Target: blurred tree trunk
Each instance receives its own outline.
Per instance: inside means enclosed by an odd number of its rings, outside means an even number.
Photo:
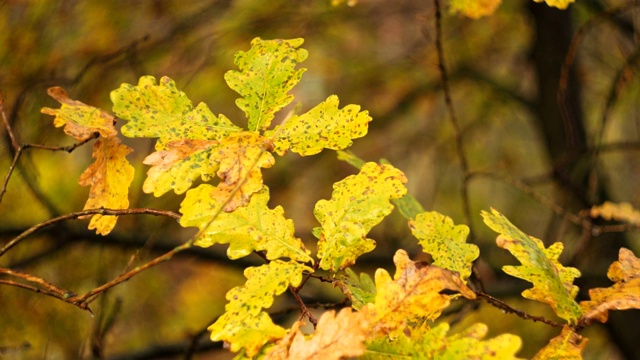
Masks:
[[[569,77],[566,88],[566,95],[563,103],[559,105],[558,96],[560,74],[572,37],[571,7],[566,10],[557,10],[546,5],[529,1],[529,8],[536,28],[533,42],[532,59],[536,74],[537,92],[535,111],[536,122],[544,141],[547,153],[554,170],[554,180],[561,190],[556,201],[566,209],[574,213],[592,205],[592,201],[606,200],[606,189],[602,188],[596,189],[597,199],[590,199],[588,179],[591,171],[585,156],[587,141],[581,104],[580,87],[573,70]],[[616,344],[627,359],[640,359],[640,350],[638,342],[640,338],[640,327],[636,326],[640,321],[640,311],[625,311],[625,314],[611,315],[606,325],[612,341]],[[583,264],[581,268],[588,268],[598,273],[605,274],[609,265],[618,258],[618,252],[624,241],[624,236],[619,234],[592,239],[576,261]],[[602,277],[597,279],[583,277],[577,282],[583,291],[580,296],[587,296],[586,289],[596,287],[609,287],[611,282]],[[549,238],[556,242],[561,235],[560,219],[550,229]]]

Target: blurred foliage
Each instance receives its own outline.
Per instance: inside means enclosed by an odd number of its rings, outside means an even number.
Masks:
[[[39,109],[57,104],[45,95],[49,86],[63,86],[72,98],[109,110],[109,92],[124,83],[136,83],[141,75],[170,76],[195,104],[204,100],[215,113],[223,113],[236,120],[245,118],[233,104],[237,95],[223,82],[223,74],[233,67],[233,53],[247,48],[251,38],[303,38],[310,55],[300,85],[293,90],[297,101],[304,112],[330,94],[337,94],[343,104],[358,104],[372,116],[369,136],[355,141],[351,150],[365,161],[385,158],[407,174],[409,191],[427,208],[450,216],[456,224],[464,222],[460,189],[464,176],[460,169],[454,134],[443,100],[436,53],[433,2],[361,0],[351,6],[332,6],[330,0],[313,0],[304,2],[239,0],[233,1],[80,1],[8,0],[0,2],[0,86],[6,114],[19,141],[58,146],[72,143]],[[450,75],[450,84],[471,171],[479,171],[469,178],[472,241],[482,249],[477,267],[487,292],[529,313],[554,318],[546,306],[516,298],[527,285],[507,278],[498,269],[515,262],[494,244],[495,235],[481,225],[480,210],[495,207],[526,232],[550,244],[561,240],[566,247],[560,260],[582,269],[585,278],[606,283],[606,265],[615,260],[582,255],[581,228],[566,221],[549,203],[541,202],[534,192],[554,201],[572,215],[583,209],[561,195],[565,188],[553,176],[560,159],[549,158],[534,112],[535,96],[546,89],[537,89],[531,53],[536,31],[531,15],[529,1],[504,1],[493,16],[474,20],[443,12],[443,44]],[[37,359],[111,357],[179,343],[181,349],[223,312],[226,292],[244,281],[239,269],[248,263],[261,264],[257,255],[243,263],[219,261],[227,248],[217,245],[205,251],[191,252],[150,270],[107,292],[92,305],[95,317],[57,300],[8,286],[0,286],[0,348],[16,350],[6,357]],[[591,155],[601,145],[597,158],[584,156],[577,164],[595,170],[589,179],[606,187],[607,198],[592,198],[592,206],[607,200],[640,204],[638,142],[640,131],[638,64],[623,65],[638,51],[637,9],[591,21],[603,11],[630,3],[614,0],[581,0],[569,6],[574,28],[587,25],[577,51],[584,122]],[[0,258],[0,264],[42,277],[62,288],[82,293],[166,251],[193,235],[171,220],[146,216],[121,217],[112,235],[103,239],[89,233],[84,222],[74,221],[44,229]],[[0,243],[4,243],[28,227],[55,216],[82,209],[88,191],[75,182],[91,161],[91,147],[86,145],[69,154],[28,149],[10,181],[0,207]],[[317,200],[330,197],[332,183],[355,171],[337,158],[334,152],[326,151],[311,160],[289,153],[263,175],[271,190],[271,208],[281,204],[296,226],[296,235],[312,245],[313,207]],[[528,357],[560,331],[510,315],[496,314],[499,310],[483,304],[469,316],[466,308],[459,314],[467,326],[480,320],[489,326],[488,338],[510,331],[525,339],[520,357]],[[377,250],[359,260],[360,270],[392,266],[391,255],[411,235],[406,223],[392,216],[370,235],[379,242]],[[148,167],[140,164],[154,143],[124,140],[135,151],[128,157],[137,170],[129,199],[131,206],[178,210],[180,197],[170,194],[157,199],[140,191]],[[584,358],[621,358],[614,329],[590,327]],[[326,283],[305,288],[305,295],[323,302],[340,300]],[[0,168],[3,178],[14,154],[3,127],[0,148]],[[298,317],[292,297],[270,309],[281,312],[280,321],[291,323]],[[638,255],[640,240],[637,231],[626,233],[628,246]],[[603,114],[610,94],[615,94],[606,119]],[[422,256],[414,243],[411,257]],[[213,358],[219,354],[214,350],[201,358]],[[209,344],[206,333],[200,342]]]

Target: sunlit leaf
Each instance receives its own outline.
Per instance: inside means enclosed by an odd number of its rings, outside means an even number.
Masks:
[[[345,269],[346,275],[339,275],[333,285],[339,287],[352,303],[352,307],[357,310],[358,310],[368,303],[372,303],[375,299],[376,292],[375,283],[371,277],[366,273],[361,273],[359,277],[351,268]]]
[[[360,111],[360,105],[348,105],[341,109],[338,108],[339,101],[337,96],[333,95],[306,113],[288,118],[283,124],[268,132],[264,136],[274,136],[275,151],[282,155],[289,149],[294,152],[304,156],[317,154],[324,149],[342,150],[352,145],[352,139],[362,137],[366,135],[371,118],[366,111]]]
[[[453,220],[448,217],[436,212],[426,212],[417,215],[415,219],[408,222],[414,236],[419,239],[419,243],[425,252],[430,254],[434,260],[433,265],[459,273],[462,279],[465,280],[471,275],[473,261],[479,257],[479,250],[477,246],[472,244],[467,244],[466,240],[469,233],[469,227],[465,225],[454,225]]]
[[[555,7],[559,9],[566,9],[569,5],[570,4],[574,2],[576,0],[535,0],[533,1],[541,3],[544,2],[549,6],[552,7]]]
[[[293,326],[293,338],[289,336],[283,339],[283,344],[276,345],[273,351],[267,354],[264,360],[338,360],[359,355],[363,353],[365,349],[364,344],[368,323],[367,319],[360,313],[352,312],[350,308],[344,308],[336,315],[334,311],[325,312],[320,318],[314,333],[310,338],[306,339],[304,334],[298,330],[297,326]]]
[[[300,285],[304,271],[313,272],[312,268],[293,262],[285,262],[277,260],[258,267],[250,267],[245,270],[244,274],[247,279],[245,285],[233,288],[225,295],[229,302],[225,308],[225,312],[209,329],[213,341],[224,341],[229,344],[232,351],[237,351],[244,348],[248,356],[254,356],[263,345],[270,341],[281,338],[287,333],[284,329],[274,324],[268,315],[261,309],[268,308],[273,304],[274,296],[283,293],[290,285],[294,287]]]
[[[225,75],[225,79],[230,88],[238,93],[243,97],[236,100],[237,106],[244,111],[248,121],[248,129],[254,131],[267,129],[270,125],[275,113],[280,110],[292,101],[293,95],[287,94],[300,80],[305,69],[295,69],[296,65],[307,58],[308,52],[304,49],[297,49],[303,44],[303,39],[279,40],[264,40],[256,38],[251,41],[251,49],[246,52],[240,51],[236,53],[234,62],[241,71],[228,71]]]
[[[439,293],[446,289],[459,292],[464,296],[470,299],[475,299],[475,293],[467,287],[456,273],[432,265],[428,265],[411,261],[404,250],[398,250],[394,257],[396,272],[393,279],[385,269],[378,269],[375,274],[375,282],[377,291],[374,303],[368,304],[361,309],[370,319],[372,326],[370,334],[375,335],[398,334],[403,331],[409,322],[418,322],[437,319],[443,310],[449,305],[452,296]]]
[[[545,249],[543,243],[538,239],[529,236],[520,230],[493,208],[490,213],[483,210],[482,215],[486,224],[495,231],[501,234],[497,239],[498,246],[508,250],[521,262],[523,266],[504,266],[503,270],[510,275],[533,283],[533,287],[522,292],[523,297],[549,304],[554,310],[558,316],[575,324],[582,314],[581,308],[574,300],[579,288],[573,284],[574,279],[580,276],[580,272],[576,268],[565,267],[557,260],[563,249],[562,243],[556,243]]]
[[[194,243],[199,246],[207,247],[217,243],[230,245],[227,253],[230,259],[235,259],[249,255],[254,251],[265,251],[267,259],[272,260],[283,257],[287,257],[302,262],[312,261],[308,251],[304,246],[300,239],[295,237],[293,221],[285,218],[283,209],[280,205],[273,209],[268,209],[269,192],[266,186],[252,197],[250,203],[245,207],[241,207],[230,213],[220,211],[221,203],[210,196],[215,187],[205,184],[189,191],[182,203],[180,211],[183,215],[179,223],[185,227],[193,226],[201,229],[200,236]]]
[[[160,138],[156,145],[157,150],[165,149],[168,142],[187,139],[194,140],[212,140],[219,141],[229,135],[242,129],[234,125],[223,115],[216,117],[204,103],[200,103],[195,109],[183,91],[178,90],[174,81],[167,77],[162,77],[157,85],[156,80],[153,76],[144,76],[139,79],[138,85],[122,84],[120,88],[112,91],[111,98],[113,104],[113,110],[118,117],[128,122],[121,129],[122,134],[129,137]]]
[[[616,283],[612,286],[607,288],[597,288],[589,290],[590,301],[584,301],[580,303],[584,313],[584,317],[587,321],[596,320],[605,323],[608,318],[608,310],[640,309],[640,260],[629,250],[625,248],[621,248],[619,252],[619,260],[611,264],[607,274],[610,279]]]
[[[361,359],[374,360],[401,358],[420,359],[469,359],[498,360],[517,359],[515,355],[521,347],[522,341],[517,335],[503,334],[491,339],[483,340],[488,331],[488,327],[481,323],[474,324],[457,334],[446,336],[450,325],[442,323],[430,329],[425,325],[411,330],[409,336],[403,333],[399,334],[398,338],[391,340],[387,337],[382,337],[367,343],[367,350]]]
[[[450,11],[453,13],[459,13],[470,18],[475,19],[485,16],[492,15],[496,10],[500,4],[502,0],[449,0]]]
[[[593,206],[590,210],[590,216],[594,218],[601,217],[607,220],[612,220],[621,221],[636,225],[640,225],[640,211],[636,210],[630,203],[613,203],[608,201],[599,206]]]
[[[581,360],[582,356],[581,353],[587,342],[587,339],[574,332],[569,326],[564,326],[561,334],[554,338],[532,358],[535,360],[560,359],[565,360]]]
[[[272,146],[268,139],[254,132],[240,132],[231,134],[221,142],[217,152],[212,154],[213,161],[220,163],[217,174],[221,180],[211,195],[222,203],[227,202],[223,209],[228,212],[235,210],[237,207],[246,205],[253,194],[262,188],[263,182],[261,168],[270,168],[275,162],[273,157],[267,150]]]
[[[314,235],[319,236],[318,249],[318,256],[320,260],[320,267],[325,270],[337,271],[353,264],[360,255],[374,249],[376,241],[366,238],[367,233],[387,215],[392,211],[393,207],[389,201],[394,198],[398,198],[406,194],[406,178],[401,171],[389,165],[380,165],[373,163],[368,163],[363,166],[359,174],[350,176],[334,184],[334,191],[330,200],[321,200],[317,202],[313,213],[321,224],[321,228],[314,230]]]
[[[64,126],[65,133],[79,141],[85,140],[92,136],[94,132],[99,132],[102,137],[112,137],[117,135],[117,131],[114,127],[115,121],[114,117],[100,109],[85,104],[76,100],[70,99],[64,89],[57,87],[52,87],[47,90],[48,94],[56,100],[61,103],[60,109],[53,109],[46,107],[41,109],[42,113],[55,116],[54,123],[55,127],[60,127]]]
[[[126,155],[133,151],[128,146],[122,145],[117,137],[99,138],[94,145],[93,154],[94,161],[81,175],[78,183],[82,186],[90,186],[90,193],[84,209],[108,208],[113,209],[125,209],[129,207],[128,190],[134,176],[134,169],[126,159]],[[117,216],[95,214],[92,218],[88,229],[95,229],[98,234],[107,235],[115,227]]]

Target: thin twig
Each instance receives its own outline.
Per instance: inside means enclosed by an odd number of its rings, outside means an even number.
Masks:
[[[289,289],[298,303],[299,306],[301,311],[301,319],[305,317],[307,317],[312,324],[313,324],[314,328],[317,326],[317,319],[312,315],[303,301],[299,295],[297,289],[289,285]]]
[[[463,180],[461,190],[463,205],[463,210],[466,222],[471,230],[472,224],[472,219],[469,198],[468,187],[466,181],[466,176],[469,170],[467,158],[464,149],[462,130],[456,114],[455,108],[452,100],[442,43],[442,32],[441,25],[442,19],[439,0],[434,0],[435,20],[435,25],[436,37],[435,42],[438,60],[438,65],[440,72],[440,77],[443,89],[445,101],[451,123],[454,126],[456,146],[463,176]],[[469,241],[473,243],[473,231],[470,231]]]
[[[81,309],[91,312],[91,310],[87,304],[75,302],[73,298],[75,294],[71,292],[62,290],[47,282],[43,279],[35,276],[15,272],[9,269],[0,268],[0,273],[2,273],[24,279],[34,283],[40,284],[42,288],[22,283],[11,281],[13,280],[0,280],[0,284],[4,284],[29,290],[38,293],[50,296],[76,306]],[[21,275],[25,275],[29,278],[27,279]]]
[[[17,151],[19,147],[18,143],[15,138],[15,136],[12,130],[11,125],[6,116],[3,103],[4,103],[2,95],[0,93],[0,111],[3,122],[7,131],[7,133],[11,141],[13,148]]]
[[[22,154],[25,150],[31,148],[47,150],[52,151],[64,151],[70,153],[78,147],[83,145],[88,142],[98,137],[100,133],[94,133],[90,137],[86,139],[68,146],[62,146],[58,147],[42,145],[38,144],[26,144],[18,145],[12,163],[9,168],[4,180],[3,185],[1,190],[0,188],[0,204],[2,201],[3,197],[7,190],[8,183],[17,165],[18,161]],[[12,142],[15,140],[12,133],[11,135]],[[6,123],[8,127],[8,122],[6,122]]]
[[[476,291],[476,295],[486,301],[490,304],[500,309],[506,313],[512,313],[526,320],[532,320],[535,322],[540,322],[544,323],[553,327],[562,327],[565,325],[539,316],[535,316],[527,313],[523,311],[515,309],[510,306],[504,302],[489,295],[485,293],[480,291]]]
[[[112,215],[116,216],[125,215],[134,215],[147,214],[159,216],[167,216],[179,220],[182,215],[169,211],[146,208],[122,209],[102,209],[89,209],[64,215],[45,221],[26,230],[6,244],[0,251],[0,256],[4,255],[11,248],[30,235],[43,228],[59,222],[75,219],[83,216],[99,214],[102,215]]]

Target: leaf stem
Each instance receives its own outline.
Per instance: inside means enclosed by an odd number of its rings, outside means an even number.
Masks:
[[[485,293],[481,291],[475,291],[476,295],[495,307],[500,309],[506,313],[512,313],[526,320],[532,320],[535,322],[540,322],[544,323],[553,327],[558,327],[562,328],[566,324],[559,323],[545,318],[540,316],[536,316],[532,315],[520,310],[515,309],[510,306],[504,302]]]

